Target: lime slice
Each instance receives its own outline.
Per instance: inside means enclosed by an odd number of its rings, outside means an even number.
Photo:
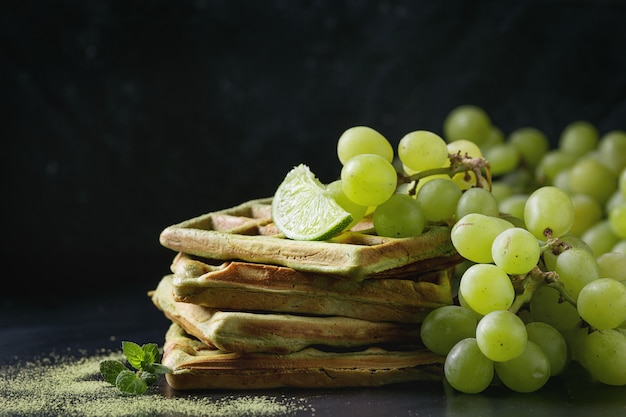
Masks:
[[[290,171],[279,186],[272,201],[272,214],[273,220],[278,230],[288,238],[295,240],[326,240],[338,234],[345,229],[352,220],[351,214],[343,209],[326,191],[324,186],[315,176],[306,165],[300,164]]]

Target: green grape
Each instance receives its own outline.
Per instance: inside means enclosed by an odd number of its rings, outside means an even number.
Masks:
[[[581,156],[595,149],[599,139],[599,135],[597,130],[594,125],[586,121],[581,120],[570,123],[566,126],[561,133],[558,145],[559,149],[577,156]]]
[[[571,192],[570,181],[570,172],[571,168],[562,171],[557,174],[553,181],[552,185],[566,192]]]
[[[343,165],[354,156],[362,154],[376,154],[381,156],[389,162],[392,162],[394,154],[393,148],[389,142],[384,136],[374,129],[366,126],[356,126],[346,130],[339,138],[337,144],[337,154],[340,161]]]
[[[349,159],[343,166],[341,172],[341,178],[345,195],[352,201],[357,204],[365,206],[376,206],[383,203],[393,195],[397,186],[397,173],[393,165],[382,156],[374,154],[360,154]]]
[[[613,194],[608,200],[605,205],[604,208],[605,213],[610,213],[611,210],[617,206],[624,204],[626,204],[626,196],[623,195],[620,191],[621,190],[616,190]]]
[[[477,263],[493,263],[493,258],[491,252],[492,243],[496,236],[506,229],[514,227],[512,223],[498,217],[488,216],[478,213],[470,213],[459,219],[453,226],[451,230],[451,239],[454,246],[458,253],[464,258]]]
[[[579,193],[586,194],[597,200],[599,204],[604,205],[617,189],[617,178],[608,168],[593,158],[589,157],[585,157],[578,160],[569,170],[569,190],[574,193]]]
[[[607,133],[601,137],[598,143],[597,148],[600,160],[616,175],[619,175],[622,170],[626,167],[626,131],[620,130],[615,130]]]
[[[417,192],[416,199],[421,207],[425,217],[429,221],[436,222],[449,220],[455,215],[458,202],[461,197],[462,192],[458,185],[448,178],[435,178],[423,184]]]
[[[596,258],[599,269],[599,276],[603,278],[612,278],[619,281],[623,281],[626,280],[626,253],[613,251],[602,254]]]
[[[607,385],[622,386],[626,385],[626,335],[617,330],[599,330],[591,333],[586,337],[581,347],[581,364],[589,371],[593,378]]]
[[[499,176],[512,171],[516,169],[520,161],[520,155],[517,149],[508,143],[495,145],[483,151],[484,157],[489,161],[492,175],[495,176]]]
[[[588,244],[579,237],[569,234],[569,233],[558,238],[558,240],[564,243],[570,247],[577,247],[586,250],[591,254],[594,254]],[[550,271],[554,271],[556,266],[556,260],[559,255],[550,250],[542,251],[542,257],[547,270]]]
[[[367,206],[363,206],[355,203],[347,197],[343,191],[343,185],[341,180],[336,180],[326,186],[326,191],[343,209],[351,214],[353,219],[351,223],[345,228],[349,230],[362,220],[368,208]]]
[[[507,274],[525,274],[531,271],[538,263],[540,255],[540,248],[537,239],[529,232],[526,229],[515,227],[506,230],[500,233],[494,240],[492,244],[492,256],[495,264],[503,270]]]
[[[545,385],[550,377],[551,371],[550,362],[547,356],[535,342],[529,340],[520,355],[508,361],[496,362],[494,367],[497,376],[507,387],[514,391],[518,392],[527,393],[536,391]]]
[[[405,194],[393,194],[388,200],[376,207],[373,216],[373,224],[377,234],[380,236],[399,238],[417,236],[423,232],[425,225],[425,217],[418,202],[413,198]]]
[[[527,200],[529,196],[528,194],[515,193],[499,202],[498,206],[498,210],[502,213],[506,213],[511,215],[520,219],[524,219],[524,208]]]
[[[459,305],[469,311],[475,316],[477,320],[481,319],[484,315],[479,313],[472,309],[472,308],[466,301],[464,297],[460,288],[458,288],[457,295],[459,303]],[[462,276],[465,271],[463,271],[460,275]]]
[[[540,286],[534,293],[529,304],[530,313],[534,320],[549,324],[558,330],[563,331],[577,327],[581,322],[576,307],[568,302],[561,301],[559,291],[554,288],[546,286]]]
[[[473,213],[478,213],[490,216],[499,216],[498,204],[495,198],[491,192],[484,188],[472,187],[465,190],[458,200],[456,210],[456,215],[459,219],[468,214]]]
[[[485,315],[495,310],[502,310],[507,309],[511,306],[515,296],[515,292],[511,280],[504,270],[496,265],[488,264],[476,264],[469,267],[463,274],[461,278],[459,288],[463,295],[465,302],[475,311],[483,315]]]
[[[512,187],[508,184],[504,182],[500,181],[493,181],[492,183],[491,192],[495,198],[499,205],[504,199],[505,199],[513,195],[514,191]]]
[[[402,164],[400,172],[402,172],[409,176],[415,174],[419,172],[420,171],[413,170],[408,167],[407,166]],[[426,178],[428,178],[427,176]]]
[[[472,171],[465,173],[457,173],[453,175],[452,180],[454,182],[462,189],[460,190],[466,190],[473,187],[477,184],[477,179],[476,174]]]
[[[569,233],[576,236],[581,236],[588,229],[600,221],[604,215],[602,207],[595,199],[588,195],[579,193],[577,194],[569,195],[574,209],[574,221],[570,230]]]
[[[597,257],[604,253],[611,251],[614,246],[618,243],[620,239],[613,230],[608,219],[603,219],[587,229],[580,238],[590,247],[593,254]]]
[[[560,330],[558,331],[562,334],[566,341],[568,346],[569,362],[576,361],[582,364],[581,354],[583,350],[584,341],[588,335],[589,331],[588,327],[584,326],[578,326],[568,329]]]
[[[544,240],[548,237],[556,238],[565,234],[570,230],[574,220],[574,209],[570,198],[565,192],[553,186],[544,186],[537,189],[531,193],[527,200],[524,211],[524,221],[529,231],[540,240]]]
[[[529,167],[536,167],[547,152],[549,148],[549,142],[545,134],[536,128],[530,127],[525,127],[519,128],[509,134],[508,141],[519,153],[525,165]]]
[[[481,352],[488,358],[496,362],[501,362],[513,359],[520,355],[523,351],[527,343],[527,332],[524,322],[515,314],[507,310],[496,310],[487,314],[479,321],[476,331],[476,338]]]
[[[479,393],[483,391],[491,384],[494,373],[494,363],[483,354],[478,346],[476,338],[466,338],[455,344],[446,357],[444,364],[444,372],[446,379],[452,387],[459,391],[466,393]]]
[[[398,145],[398,156],[403,165],[416,172],[443,167],[448,159],[447,144],[442,138],[433,132],[422,130],[407,133],[400,141]]]
[[[553,149],[544,154],[541,160],[535,169],[535,177],[538,183],[542,185],[554,185],[554,182],[558,174],[564,172],[575,164],[577,157],[574,155],[558,149]]]
[[[526,229],[526,227],[522,219],[518,217],[513,216],[507,213],[501,213],[499,217],[502,219],[507,221],[514,225],[514,227],[520,227]]]
[[[626,168],[624,169],[623,169],[619,175],[618,180],[618,186],[620,191],[625,198],[626,198]]]
[[[447,355],[454,345],[465,338],[474,338],[477,324],[477,317],[473,312],[463,307],[455,305],[447,305],[433,310],[425,317],[421,325],[420,333],[422,342],[426,348],[435,353],[442,355]]]
[[[569,362],[569,355],[567,342],[564,336],[554,327],[547,323],[536,321],[526,324],[528,340],[537,344],[545,354],[550,364],[550,376],[555,376],[559,374],[565,369]]]
[[[515,193],[526,193],[530,190],[537,188],[534,177],[533,171],[527,167],[523,166],[519,166],[516,170],[506,174],[498,178],[498,181],[504,182],[510,185]]]
[[[611,250],[611,252],[616,252],[626,254],[626,238],[625,240],[621,240],[614,245]]]
[[[555,270],[559,277],[560,282],[564,285],[567,291],[576,299],[584,286],[588,283],[599,278],[599,267],[593,254],[582,248],[573,247],[567,250],[558,255],[556,259]]]
[[[453,109],[446,117],[443,124],[443,130],[445,139],[450,142],[462,139],[471,141],[479,145],[487,141],[491,133],[492,123],[487,113],[480,107],[473,105],[462,105]]]
[[[622,324],[626,319],[626,287],[620,282],[612,278],[600,278],[586,284],[581,290],[577,300],[577,307],[580,317],[592,326],[601,330],[613,329]]]
[[[459,154],[462,156],[467,156],[473,158],[478,158],[483,156],[479,146],[474,142],[469,140],[463,139],[459,139],[447,143],[447,148],[448,154]],[[448,160],[445,166],[449,165],[450,161]]]
[[[625,203],[614,207],[613,207],[609,213],[609,224],[613,232],[619,237],[626,240],[626,203]]]
[[[504,134],[500,128],[496,126],[492,125],[488,135],[485,141],[480,144],[481,150],[485,150],[494,147],[494,146],[503,144],[505,142],[505,138]]]
[[[441,179],[449,181],[451,180],[450,176],[446,174],[434,174],[420,179],[417,183],[415,187],[415,193],[417,194],[425,184],[436,179]]]

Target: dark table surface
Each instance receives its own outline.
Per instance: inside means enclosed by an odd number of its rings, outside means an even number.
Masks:
[[[572,366],[561,376],[552,378],[540,391],[528,394],[514,393],[502,387],[492,386],[481,394],[469,395],[455,392],[443,383],[410,383],[382,387],[327,390],[279,389],[249,392],[204,392],[184,393],[171,390],[163,379],[151,393],[151,401],[173,401],[157,411],[141,410],[141,403],[134,405],[135,398],[119,397],[115,400],[122,406],[129,405],[128,415],[233,415],[252,415],[233,410],[232,402],[240,398],[269,401],[277,407],[265,411],[263,415],[322,416],[455,416],[460,415],[493,416],[581,416],[606,417],[626,415],[626,387],[614,387],[593,383],[580,367]],[[75,362],[96,357],[106,351],[119,352],[122,340],[161,344],[170,322],[154,307],[142,288],[133,288],[118,294],[108,293],[79,300],[49,299],[34,306],[27,303],[9,302],[0,303],[0,390],[1,416],[14,415],[46,416],[51,415],[80,415],[85,406],[70,389],[56,398],[46,391],[45,372],[41,373],[41,392],[20,394],[20,370],[32,363],[41,364],[40,358],[71,356]],[[219,399],[224,400],[222,413],[218,406],[203,411],[185,408],[177,409],[173,397],[183,397],[192,402],[201,399],[209,400],[215,405]],[[79,381],[75,384],[96,383],[94,403],[99,401],[100,389],[103,397],[110,394],[109,386],[95,375],[88,381]],[[89,408],[89,416],[111,416],[103,407],[101,413]],[[38,378],[38,373],[28,372],[30,378]],[[73,372],[71,366],[64,371]]]

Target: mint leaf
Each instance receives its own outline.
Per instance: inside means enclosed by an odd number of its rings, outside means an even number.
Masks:
[[[100,362],[100,371],[104,379],[111,384],[116,386],[124,394],[132,395],[143,394],[147,389],[147,387],[157,382],[159,374],[163,374],[172,373],[169,368],[159,363],[161,356],[158,345],[154,343],[150,343],[140,346],[136,343],[127,341],[122,341],[122,349],[129,364],[137,370],[137,372],[132,371],[126,367],[123,362],[114,360],[107,360]]]
[[[153,385],[158,379],[158,375],[154,373],[144,371],[143,373],[142,371],[140,378],[145,382],[147,386]]]
[[[133,372],[127,369],[119,373],[116,379],[116,385],[121,392],[125,394],[131,395],[135,395],[142,394],[147,390],[147,385],[145,381],[139,377]]]
[[[143,344],[142,348],[144,356],[143,361],[144,364],[151,364],[159,361],[160,357],[160,353],[157,344],[151,343]]]
[[[123,341],[122,346],[123,351],[127,359],[131,366],[138,370],[142,369],[142,365],[144,361],[144,351],[141,346],[133,342]]]
[[[157,363],[151,363],[153,364],[148,364],[144,367],[144,371],[156,374],[166,374],[171,373],[171,370],[167,367],[161,364]]]
[[[150,372],[157,374],[168,374],[172,373],[172,370],[166,366],[159,363],[153,363],[150,367]]]
[[[121,371],[127,370],[127,369],[122,362],[115,360],[106,360],[101,362],[100,363],[99,368],[104,380],[112,385],[116,386],[116,380]]]

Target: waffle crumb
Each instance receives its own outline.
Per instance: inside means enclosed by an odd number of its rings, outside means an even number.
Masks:
[[[51,353],[47,356],[0,366],[0,416],[69,416],[98,417],[151,416],[166,415],[206,417],[291,416],[308,411],[311,416],[315,415],[313,408],[307,404],[305,399],[285,396],[277,397],[266,395],[231,395],[212,398],[205,393],[199,394],[189,393],[183,396],[168,396],[157,389],[149,390],[145,395],[125,396],[101,378],[98,364],[103,360],[123,360],[123,354],[101,351],[90,355],[83,351],[78,355]]]

